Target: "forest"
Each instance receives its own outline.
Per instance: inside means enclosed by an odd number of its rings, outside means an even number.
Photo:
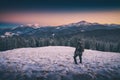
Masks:
[[[115,35],[116,30],[112,31],[107,31],[109,32],[102,30],[96,30],[94,31],[88,31],[83,33],[81,32],[75,34],[59,35],[53,35],[45,37],[35,36],[14,36],[10,37],[0,38],[0,51],[2,51],[18,48],[31,47],[35,47],[52,46],[68,46],[75,47],[77,43],[78,38],[79,39],[82,39],[84,46],[85,49],[89,49],[102,51],[119,52],[120,52],[120,42],[119,35],[117,32]]]

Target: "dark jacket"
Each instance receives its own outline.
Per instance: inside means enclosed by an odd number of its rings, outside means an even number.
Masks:
[[[82,54],[83,51],[84,53],[84,48],[82,44],[83,43],[78,43],[76,47],[75,54],[77,55]]]

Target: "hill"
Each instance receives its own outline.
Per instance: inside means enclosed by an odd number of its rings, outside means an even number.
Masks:
[[[83,64],[81,64],[79,63],[78,65],[74,64],[73,59],[73,55],[75,48],[73,47],[55,46],[50,46],[46,47],[30,48],[22,48],[16,49],[0,52],[0,80],[120,80],[120,54],[116,53],[108,52],[104,52],[92,50],[87,50],[87,48],[83,54]]]

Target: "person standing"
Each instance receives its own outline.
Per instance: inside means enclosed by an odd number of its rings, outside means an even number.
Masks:
[[[80,63],[82,63],[82,55],[84,51],[84,48],[81,40],[78,40],[78,41],[74,54],[74,61],[76,65],[77,63],[76,57],[79,56]]]

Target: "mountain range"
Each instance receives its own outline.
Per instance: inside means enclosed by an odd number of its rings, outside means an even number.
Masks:
[[[0,28],[0,36],[3,37],[18,36],[38,36],[43,37],[47,36],[46,37],[50,36],[54,34],[55,35],[67,35],[79,33],[82,33],[90,31],[99,30],[109,30],[120,29],[120,25],[116,24],[106,24],[92,23],[84,21],[79,21],[81,22],[66,24],[68,25],[53,26],[43,26],[45,27],[41,26],[43,27],[34,24],[28,25],[15,24],[5,23],[0,23],[0,27],[3,26],[7,26],[5,27],[9,26],[9,28]]]

